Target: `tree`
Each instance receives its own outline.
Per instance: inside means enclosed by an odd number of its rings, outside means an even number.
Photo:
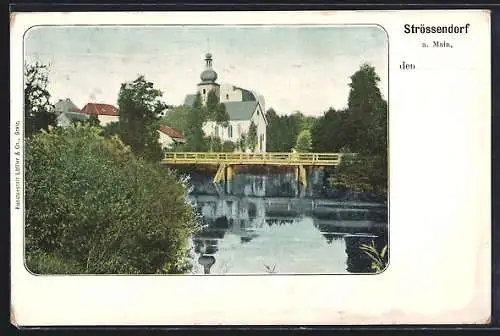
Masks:
[[[341,126],[343,130],[344,145],[348,145],[351,151],[359,154],[352,160],[344,160],[338,168],[332,183],[341,184],[350,189],[371,192],[387,199],[388,177],[387,144],[387,104],[382,97],[378,84],[380,79],[372,66],[363,64],[357,72],[351,76],[350,91],[348,101],[348,111],[341,119]]]
[[[229,153],[234,152],[234,151],[236,147],[235,143],[234,143],[230,141],[224,141],[222,144],[222,151],[225,152]]]
[[[216,90],[210,90],[207,95],[207,99],[205,109],[206,107],[206,112],[207,120],[211,120],[215,121],[216,119],[216,112],[219,105],[219,99],[215,91]]]
[[[183,106],[175,106],[168,111],[165,116],[161,119],[160,124],[164,125],[168,125],[168,126],[173,128],[182,133],[186,133],[185,132],[188,126],[188,115],[191,110],[189,107]]]
[[[48,130],[49,126],[56,126],[56,120],[55,107],[50,101],[51,95],[47,89],[48,83],[48,67],[45,65],[38,62],[32,64],[25,64],[24,69],[24,76],[25,80],[24,85],[24,103],[25,125],[25,136],[28,137],[41,130]]]
[[[272,107],[266,111],[266,117],[268,124],[266,130],[266,150],[270,152],[275,152],[279,151],[281,131],[281,127],[280,118],[274,109]]]
[[[226,110],[226,108],[224,104],[218,104],[215,111],[214,121],[219,125],[223,127],[228,127],[229,123],[229,116]]]
[[[247,135],[245,134],[241,134],[240,138],[237,145],[240,151],[245,152],[247,147]]]
[[[163,152],[159,140],[158,130],[159,126],[158,122],[161,114],[166,108],[166,104],[161,102],[162,92],[154,87],[153,83],[145,80],[144,76],[141,75],[132,82],[123,83],[120,89],[118,103],[120,114],[119,118],[120,126],[121,138],[126,144],[130,146],[134,154],[145,159],[153,162],[157,162],[163,158]]]
[[[110,138],[116,135],[119,136],[121,132],[120,131],[120,123],[118,122],[111,122],[102,127],[102,130],[100,134],[101,135],[106,138]]]
[[[185,132],[185,136],[187,141],[185,148],[190,151],[207,151],[207,146],[206,141],[203,129],[203,125],[206,120],[206,116],[202,104],[201,95],[198,91],[193,107],[187,116],[187,124]]]
[[[93,114],[89,116],[89,117],[86,121],[86,123],[92,126],[100,126],[100,122],[97,116]]]
[[[347,115],[345,111],[337,111],[331,107],[326,113],[315,121],[311,129],[312,149],[313,147],[314,152],[339,152],[342,148],[347,146],[348,142],[348,137],[343,126],[346,115]]]
[[[251,121],[248,132],[247,139],[246,137],[247,146],[252,152],[254,151],[257,145],[257,140],[258,142],[257,135],[257,128],[256,124],[252,121]]]
[[[312,148],[311,132],[308,130],[304,130],[299,133],[299,134],[297,138],[297,143],[295,149],[299,152],[311,152]]]
[[[26,266],[37,274],[58,273],[109,274],[142,274],[181,273],[189,270],[187,259],[189,238],[196,230],[194,209],[185,202],[186,188],[171,171],[137,157],[117,136],[105,138],[100,135],[101,129],[87,125],[78,125],[65,128],[55,128],[47,132],[39,132],[26,141],[26,221],[25,232]]]
[[[354,151],[359,152],[373,153],[375,149],[373,141],[377,140],[386,133],[386,121],[380,119],[380,114],[383,114],[387,107],[385,102],[382,97],[381,92],[378,86],[380,79],[376,72],[374,67],[367,64],[363,64],[358,71],[351,76],[350,90],[348,100],[349,119],[346,126],[349,132],[353,137],[351,145]],[[375,133],[373,130],[374,123],[378,120]]]

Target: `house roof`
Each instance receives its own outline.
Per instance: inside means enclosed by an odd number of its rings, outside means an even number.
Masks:
[[[229,102],[224,102],[224,104],[230,120],[250,120],[258,104],[258,101],[241,101],[243,102],[235,101],[231,101]]]
[[[161,125],[159,129],[161,132],[165,134],[174,139],[184,139],[184,138],[183,134],[182,134],[176,130],[170,127],[165,125]]]
[[[64,99],[59,99],[59,101],[54,105],[55,107],[56,112],[60,113],[67,112],[78,112],[81,110],[68,98]]]
[[[117,108],[114,106],[109,104],[93,103],[88,103],[82,108],[81,112],[90,115],[100,115],[115,116],[119,116],[119,112]]]

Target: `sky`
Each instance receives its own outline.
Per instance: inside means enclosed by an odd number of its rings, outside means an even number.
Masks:
[[[213,56],[213,69],[218,73],[218,84],[227,83],[255,91],[264,96],[266,110],[272,107],[281,115],[299,111],[307,115],[318,116],[331,107],[339,109],[347,106],[350,77],[364,62],[372,65],[381,79],[379,86],[383,95],[387,100],[388,64],[388,42],[385,32],[377,26],[299,27],[188,26],[44,26],[32,28],[26,32],[24,42],[25,62],[38,61],[50,65],[49,88],[54,104],[58,99],[69,98],[81,109],[88,102],[116,104],[121,83],[132,81],[142,74],[164,93],[162,99],[168,104],[181,105],[186,95],[195,93],[200,74],[205,68],[204,55],[209,51]]]

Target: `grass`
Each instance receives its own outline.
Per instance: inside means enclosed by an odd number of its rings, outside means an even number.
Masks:
[[[276,265],[271,266],[273,267],[266,265],[264,265],[266,269],[266,273],[273,274],[277,273]]]
[[[372,261],[372,265],[371,266],[372,270],[376,272],[376,273],[380,273],[384,271],[387,266],[387,257],[386,259],[388,245],[385,245],[380,252],[377,249],[373,240],[370,245],[366,244],[361,244],[360,248],[365,254],[369,256]]]

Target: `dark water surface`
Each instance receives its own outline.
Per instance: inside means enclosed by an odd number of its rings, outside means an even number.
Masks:
[[[297,184],[295,173],[261,174],[241,173],[235,176],[234,180],[226,185],[212,183],[212,175],[205,173],[190,173],[190,189],[188,197],[195,207],[205,228],[193,237],[192,242],[196,254],[195,260],[205,263],[214,263],[210,268],[210,274],[319,273],[370,273],[371,260],[359,248],[360,244],[374,242],[380,249],[388,242],[388,226],[387,205],[365,195],[335,191],[325,188],[325,178],[322,171],[314,171],[310,176],[307,188]],[[195,273],[203,273],[205,268],[200,264],[196,264]]]

